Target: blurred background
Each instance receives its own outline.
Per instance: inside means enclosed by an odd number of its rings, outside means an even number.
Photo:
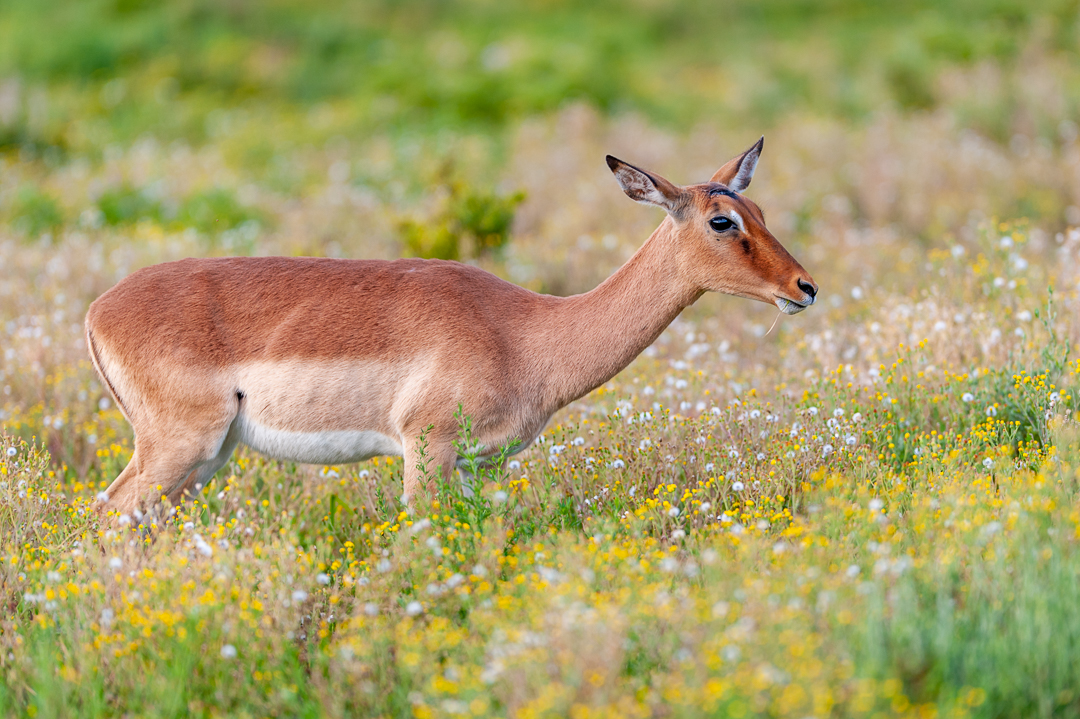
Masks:
[[[1075,0],[898,0],[753,0],[662,2],[655,0],[411,1],[149,0],[5,0],[0,6],[0,342],[0,404],[6,414],[36,406],[34,426],[97,389],[82,346],[82,318],[90,301],[139,266],[183,257],[231,254],[304,254],[362,258],[441,257],[472,262],[537,291],[566,294],[589,290],[628,258],[663,217],[660,211],[633,204],[620,192],[603,160],[608,152],[683,184],[705,180],[721,164],[765,134],[764,156],[747,194],[764,208],[771,229],[821,284],[821,304],[764,336],[776,309],[738,299],[706,296],[658,344],[713,353],[728,377],[783,358],[789,344],[813,353],[789,360],[794,367],[877,360],[857,333],[896,324],[880,308],[923,301],[944,294],[931,283],[936,250],[978,265],[981,242],[1001,231],[1000,220],[1022,230],[1024,257],[1005,248],[1000,261],[1024,277],[979,291],[981,297],[1027,283],[1077,292],[1067,228],[1080,223],[1080,149],[1076,111],[1080,102],[1080,4]],[[966,327],[980,315],[992,335],[993,313],[979,314],[954,298],[940,301],[942,327]],[[1038,300],[991,298],[1029,318]]]

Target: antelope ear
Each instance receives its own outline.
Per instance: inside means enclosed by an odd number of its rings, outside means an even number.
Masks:
[[[682,188],[660,176],[641,169],[608,155],[606,161],[625,194],[635,201],[660,207],[674,217],[678,216],[686,206],[688,195]]]
[[[749,186],[758,162],[763,145],[763,135],[753,146],[739,156],[731,160],[718,170],[711,179],[712,182],[726,184],[732,191],[741,192]]]

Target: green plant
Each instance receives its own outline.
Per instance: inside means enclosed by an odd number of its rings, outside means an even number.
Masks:
[[[412,256],[450,260],[476,258],[498,254],[506,245],[516,209],[525,197],[523,192],[500,194],[493,191],[473,188],[461,180],[445,180],[441,186],[444,197],[434,215],[421,219],[409,217],[398,222],[398,231],[407,253]]]
[[[15,228],[30,238],[36,238],[46,233],[55,233],[63,225],[64,217],[61,207],[53,196],[31,185],[25,185],[17,191],[11,210],[12,221]]]

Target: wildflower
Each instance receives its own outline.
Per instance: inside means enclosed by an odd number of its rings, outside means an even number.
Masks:
[[[222,646],[220,652],[221,656],[226,659],[234,659],[237,655],[237,650],[232,644],[226,644]]]
[[[378,606],[375,603],[369,602],[365,604],[363,610],[366,615],[372,617],[376,616],[379,612]]]
[[[405,609],[406,614],[409,616],[417,616],[424,610],[420,602],[414,600],[408,603]]]
[[[857,412],[852,415],[852,422],[857,423],[861,421],[862,417],[861,413]]]
[[[714,469],[714,463],[710,462],[706,464],[704,468],[706,472],[712,472]]]
[[[100,503],[105,503],[109,502],[109,494],[105,491],[100,491],[96,496],[96,500]]]
[[[855,564],[849,566],[845,572],[847,577],[851,579],[855,578],[861,572],[861,568],[857,565],[853,565]]]
[[[502,490],[497,490],[493,495],[493,500],[497,503],[501,503],[506,501],[508,497],[508,493]]]
[[[739,456],[739,452],[735,449],[733,448],[729,450],[729,458],[738,458]]]
[[[989,456],[982,461],[983,466],[988,469],[992,468],[994,465],[994,461]]]
[[[14,457],[17,453],[17,449],[14,447],[9,447],[6,451],[7,456],[10,457]]]
[[[320,585],[328,585],[330,582],[330,578],[326,573],[321,573],[317,575],[316,580]]]
[[[827,456],[832,453],[834,448],[831,444],[825,444],[822,449],[822,455],[823,457]]]
[[[961,398],[963,402],[968,403],[973,402],[974,398],[973,394],[969,392],[965,392]]]
[[[995,417],[997,414],[997,410],[994,405],[990,405],[986,407],[985,413],[989,417]]]
[[[744,489],[744,484],[740,481],[734,481],[731,486],[732,490],[736,492],[742,492]]]
[[[302,589],[297,589],[292,592],[291,598],[294,603],[301,603],[305,601],[308,597],[308,593]]]
[[[109,561],[109,567],[115,570],[119,570],[123,564],[122,560],[118,557],[113,556]]]
[[[625,467],[625,462],[621,459],[616,459],[609,465],[615,469],[620,469]]]
[[[668,510],[667,514],[671,517],[677,517],[680,513],[680,508],[673,506]]]
[[[585,442],[584,438],[579,436],[574,439],[572,443],[573,446],[581,446],[585,444]]]
[[[520,461],[516,460],[513,460],[509,462],[508,467],[511,470],[518,470],[522,467]]]
[[[808,412],[811,416],[815,416],[817,415],[819,411],[817,407],[816,406],[812,406],[808,408]]]
[[[864,293],[861,287],[856,286],[851,289],[850,294],[852,299],[857,300],[862,299]]]
[[[873,512],[878,512],[884,508],[884,502],[879,498],[873,498],[869,503],[869,509]]]
[[[849,446],[853,446],[857,444],[858,440],[855,435],[847,435],[845,438],[845,443]]]

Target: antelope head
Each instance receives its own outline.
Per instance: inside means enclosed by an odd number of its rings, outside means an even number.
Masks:
[[[776,306],[785,314],[797,314],[814,303],[819,288],[806,271],[766,228],[764,215],[756,204],[741,194],[751,181],[763,146],[763,137],[755,145],[720,168],[707,183],[685,186],[679,186],[656,174],[633,166],[609,155],[606,162],[626,194],[635,201],[663,208],[668,213],[675,244],[673,267],[699,291],[712,291],[759,300]]]

